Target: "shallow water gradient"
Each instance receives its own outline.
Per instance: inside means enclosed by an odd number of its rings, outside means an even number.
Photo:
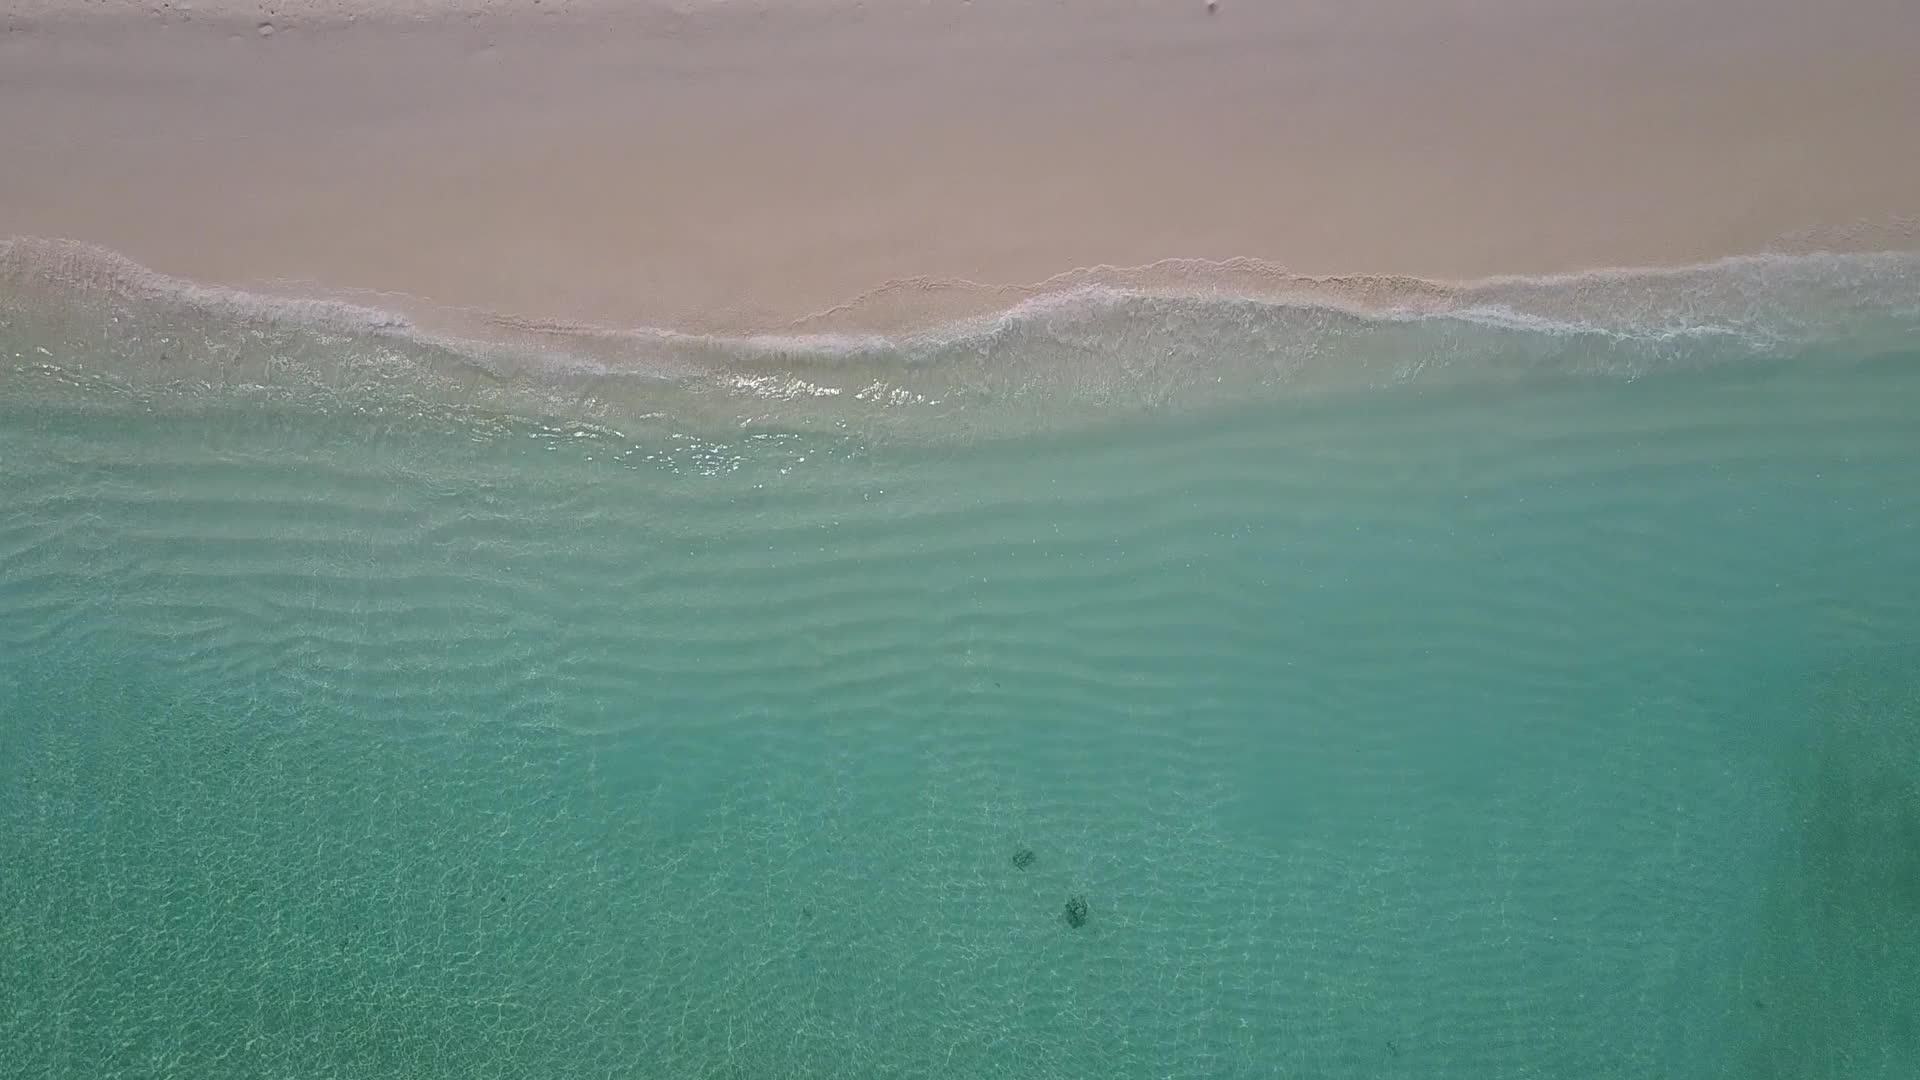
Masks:
[[[1366,390],[1116,418],[1052,434],[894,444],[810,433],[620,446],[601,435],[468,427],[228,400],[197,409],[0,405],[0,1073],[10,1077],[839,1077],[1898,1077],[1920,1051],[1920,356],[1776,359],[1625,379],[1568,376]]]

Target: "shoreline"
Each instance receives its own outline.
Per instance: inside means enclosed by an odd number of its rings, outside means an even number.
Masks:
[[[67,240],[0,236],[0,313],[33,322],[44,317],[143,321],[187,317],[207,331],[277,328],[291,333],[384,338],[471,356],[586,358],[607,362],[607,373],[646,374],[663,350],[757,358],[899,354],[989,340],[1015,326],[1061,330],[1114,315],[1131,320],[1151,309],[1314,313],[1371,324],[1449,322],[1536,333],[1647,341],[1690,335],[1732,335],[1760,348],[1819,337],[1861,315],[1920,319],[1920,245],[1743,253],[1692,263],[1442,280],[1400,275],[1305,275],[1255,260],[1170,259],[1146,266],[1081,268],[1024,286],[986,286],[968,282],[908,282],[886,287],[774,330],[722,331],[569,321],[474,309],[437,308],[353,290],[263,290],[206,282],[160,272],[106,247]],[[950,288],[963,294],[934,321],[888,324],[891,289]],[[1301,326],[1311,336],[1328,328]]]
[[[20,152],[0,180],[0,236],[56,236],[108,248],[169,277],[283,297],[329,297],[399,311],[421,321],[592,329],[658,327],[695,334],[898,333],[1004,310],[1065,283],[1153,278],[1170,267],[1227,267],[1230,286],[1329,278],[1442,282],[1696,264],[1746,253],[1920,249],[1920,152],[1904,102],[1920,99],[1920,77],[1901,44],[1920,36],[1920,9],[1862,1],[1814,22],[1782,2],[1650,11],[1621,0],[1545,17],[1514,2],[1435,8],[1399,1],[1281,11],[1251,4],[1118,4],[867,6],[829,0],[773,8],[728,3],[558,6],[415,4],[378,16],[350,3],[80,6],[37,0],[10,8],[0,51],[0,132]]]
[[[413,321],[387,309],[247,293],[166,276],[100,249],[0,240],[0,334],[13,350],[0,367],[0,397],[20,408],[207,408],[314,407],[455,424],[529,425],[530,437],[733,441],[811,432],[905,444],[1008,437],[1143,416],[1168,417],[1262,401],[1418,386],[1426,390],[1505,385],[1542,376],[1631,381],[1667,372],[1696,372],[1803,357],[1879,357],[1904,349],[1920,324],[1920,251],[1744,256],[1685,267],[1611,269],[1453,285],[1402,278],[1299,280],[1292,292],[1177,291],[1090,284],[1039,294],[993,313],[895,333],[705,334],[654,328],[575,327],[523,320]]]

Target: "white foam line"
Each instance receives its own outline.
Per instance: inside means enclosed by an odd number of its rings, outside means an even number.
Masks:
[[[1638,268],[1613,267],[1544,275],[1506,275],[1459,282],[1388,276],[1306,276],[1257,259],[1166,259],[1136,267],[1092,266],[1066,271],[1029,286],[988,285],[959,279],[920,279],[891,283],[798,323],[849,310],[894,288],[948,286],[1027,295],[999,311],[965,317],[900,334],[796,333],[712,334],[653,327],[626,328],[535,320],[452,307],[439,310],[471,313],[515,334],[616,344],[683,346],[761,356],[830,358],[934,348],[991,337],[1063,313],[1112,311],[1139,300],[1251,305],[1270,310],[1323,310],[1383,322],[1453,320],[1495,328],[1556,335],[1600,335],[1620,340],[1668,340],[1683,336],[1728,335],[1764,341],[1766,334],[1708,322],[1686,325],[1609,325],[1589,319],[1561,319],[1494,302],[1484,293],[1524,287],[1574,291],[1583,286],[1717,274],[1759,268],[1815,269],[1839,266],[1920,272],[1920,253],[1891,251],[1856,253],[1769,253],[1733,256],[1691,265]],[[586,372],[612,375],[673,374],[616,368],[564,347],[532,349],[506,341],[424,331],[402,313],[333,299],[303,299],[203,284],[154,271],[111,249],[72,240],[15,237],[0,240],[0,267],[40,276],[58,285],[176,302],[217,315],[403,338],[478,358],[505,352]],[[1130,288],[1085,280],[1097,276],[1145,275],[1168,270],[1215,275],[1248,272],[1285,283],[1286,289],[1270,292],[1218,285]],[[1423,302],[1373,303],[1338,294],[1365,287],[1424,293]]]

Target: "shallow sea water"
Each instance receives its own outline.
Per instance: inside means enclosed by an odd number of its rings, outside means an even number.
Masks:
[[[923,439],[811,419],[686,430],[486,413],[344,407],[337,397],[132,389],[39,342],[72,339],[16,309],[0,327],[13,366],[0,396],[0,1073],[10,1077],[1105,1077],[1899,1077],[1920,1059],[1920,360],[1905,309],[1875,344],[1668,342],[1634,371],[1540,362],[1517,374],[1114,405],[1094,394],[1072,422]],[[1594,345],[1508,327],[1536,357]],[[1416,368],[1426,329],[1414,324],[1383,346]]]

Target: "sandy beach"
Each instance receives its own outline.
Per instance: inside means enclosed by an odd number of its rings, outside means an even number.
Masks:
[[[488,311],[539,321],[731,331],[890,328],[1001,306],[1081,268],[1165,265],[1189,277],[1229,259],[1243,278],[1286,272],[1460,278],[1685,263],[1756,251],[1914,247],[1920,215],[1919,4],[1862,0],[1819,11],[1774,0],[1690,4],[1344,3],[1063,2],[586,4],[90,3],[15,0],[0,18],[0,236],[60,237],[113,248],[165,275],[413,311]]]

